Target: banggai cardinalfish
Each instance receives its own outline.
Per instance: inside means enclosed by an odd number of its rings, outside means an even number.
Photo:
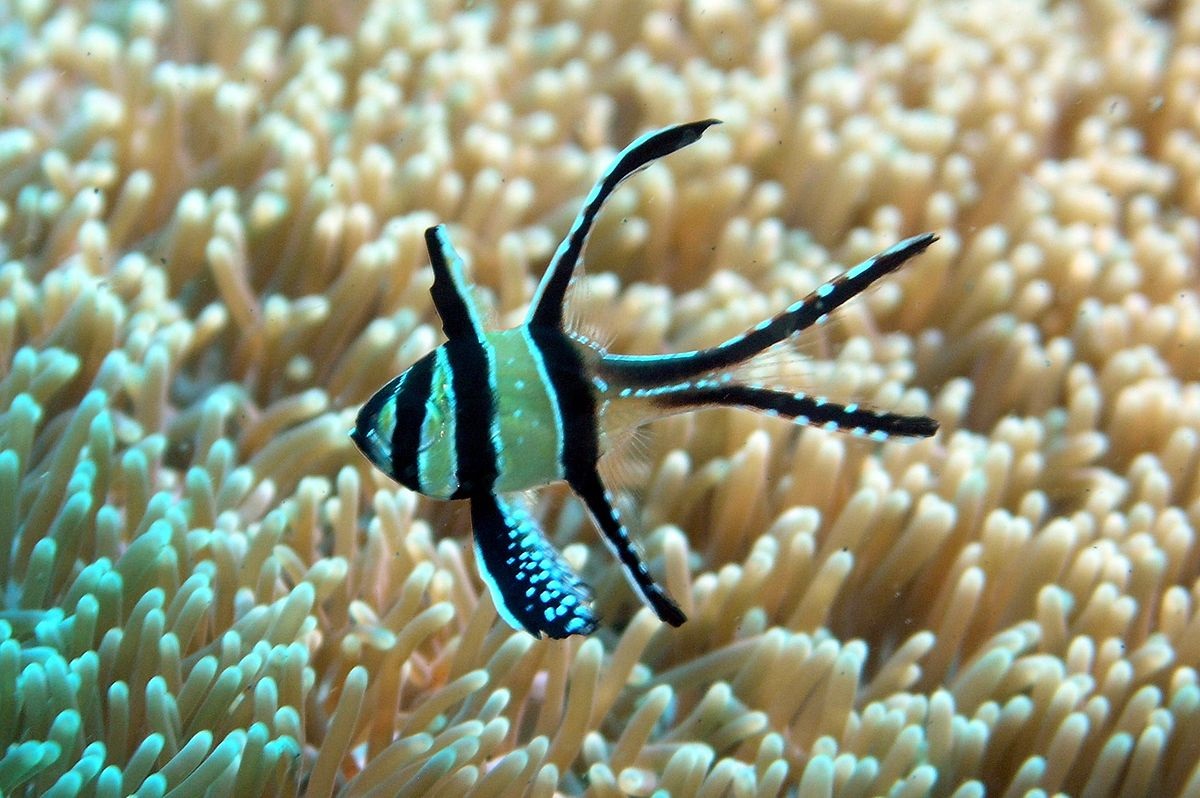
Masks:
[[[434,273],[431,295],[448,340],[381,388],[360,410],[351,437],[366,457],[393,480],[431,498],[470,500],[476,565],[500,615],[515,628],[555,638],[592,633],[597,623],[588,588],[552,545],[521,502],[504,496],[564,479],[588,510],[634,588],[663,621],[678,627],[687,617],[648,572],[599,473],[604,415],[622,401],[647,403],[660,414],[720,405],[741,407],[878,440],[893,436],[925,437],[936,433],[938,422],[928,417],[899,415],[739,381],[731,370],[814,324],[937,240],[932,233],[911,237],[860,264],[749,330],[710,349],[654,356],[615,355],[565,327],[564,302],[573,273],[603,203],[623,180],[655,160],[695,142],[717,119],[674,126],[646,134],[625,148],[591,191],[543,276],[524,324],[510,330],[485,331],[457,255],[442,225],[424,233]]]

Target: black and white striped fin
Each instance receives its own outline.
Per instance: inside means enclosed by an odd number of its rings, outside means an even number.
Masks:
[[[782,312],[745,332],[709,349],[655,356],[606,354],[598,361],[599,375],[610,382],[634,389],[682,382],[713,372],[731,368],[823,320],[837,308],[924,250],[938,238],[935,234],[926,233],[905,240],[863,262],[817,289]]]
[[[465,277],[463,263],[450,241],[444,225],[438,225],[425,230],[425,238],[434,274],[431,296],[442,323],[443,330],[448,339],[469,337],[482,342],[484,335],[484,328]]]
[[[715,405],[741,407],[791,419],[799,423],[821,427],[830,431],[839,431],[880,441],[892,436],[929,437],[936,433],[939,422],[926,416],[910,416],[878,411],[855,404],[840,404],[818,397],[739,384],[706,385],[702,382],[694,386],[670,386],[665,388],[636,391],[635,395],[648,398],[661,407],[675,410],[694,409]]]
[[[620,563],[628,580],[654,611],[660,620],[677,627],[686,622],[686,616],[666,592],[650,575],[613,502],[595,467],[581,474],[579,469],[568,475],[568,483],[587,507],[601,531],[603,539]]]
[[[627,146],[593,187],[567,235],[559,245],[546,271],[533,299],[527,321],[529,325],[561,328],[566,292],[594,222],[604,202],[623,180],[656,160],[697,141],[705,130],[720,120],[708,119],[665,128],[645,134]]]
[[[426,229],[425,237],[434,273],[431,295],[448,339],[444,351],[454,399],[455,443],[458,489],[448,498],[466,498],[478,492],[490,492],[502,464],[503,453],[497,450],[499,435],[495,410],[496,392],[495,365],[492,361],[493,350],[464,275],[463,262],[454,249],[443,224]]]
[[[518,504],[491,493],[471,496],[475,557],[480,576],[488,587],[498,612],[513,628],[525,630],[538,637],[564,638],[573,634],[587,635],[594,630],[597,620],[589,605],[591,598],[586,586],[546,538],[534,519]]]

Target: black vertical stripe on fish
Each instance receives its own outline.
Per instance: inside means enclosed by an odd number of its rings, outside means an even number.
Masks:
[[[588,605],[591,597],[586,586],[544,536],[537,524],[520,505],[509,502],[491,492],[480,492],[471,497],[471,506],[475,553],[480,574],[489,589],[498,612],[511,626],[524,629],[535,636],[547,635],[552,638],[563,638],[573,634],[589,634],[595,629],[596,617]]]
[[[529,327],[530,338],[551,385],[557,404],[564,444],[562,448],[563,470],[569,475],[576,469],[593,467],[599,459],[598,429],[596,423],[596,406],[584,363],[574,345],[564,333],[554,329]]]
[[[928,233],[905,240],[863,262],[822,286],[781,313],[746,332],[714,347],[697,351],[656,356],[603,355],[598,368],[606,380],[629,387],[643,387],[678,382],[738,365],[818,322],[879,279],[897,269],[912,257],[922,252],[938,238],[935,234]]]
[[[557,249],[533,300],[527,322],[530,326],[561,327],[565,295],[572,276],[596,217],[605,201],[622,181],[655,160],[674,152],[698,140],[705,130],[720,120],[708,119],[679,125],[645,134],[626,147],[592,189],[569,232]]]
[[[486,334],[479,320],[462,273],[461,260],[450,243],[444,227],[439,225],[425,230],[425,238],[434,274],[431,294],[448,339],[445,350],[450,367],[454,400],[453,410],[456,424],[456,452],[458,489],[453,498],[466,498],[479,491],[490,491],[498,473],[497,453],[493,432],[495,421],[495,401]]]

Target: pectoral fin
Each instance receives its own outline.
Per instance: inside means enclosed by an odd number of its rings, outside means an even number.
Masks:
[[[539,637],[564,638],[572,634],[587,635],[594,630],[597,620],[588,603],[591,597],[586,585],[548,541],[534,519],[518,504],[491,493],[471,497],[475,557],[480,576],[488,587],[498,612],[510,625]]]

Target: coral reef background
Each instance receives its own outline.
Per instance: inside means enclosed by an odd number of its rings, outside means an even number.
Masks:
[[[1200,220],[1200,2],[844,0],[550,3],[1,0],[0,24],[0,790],[9,795],[631,795],[850,795],[1200,794]],[[359,402],[439,341],[421,230],[446,221],[497,324],[515,323],[584,193],[615,151],[646,129],[710,115],[726,121],[695,146],[653,166],[617,194],[591,239],[581,315],[604,319],[615,351],[651,352],[711,345],[781,308],[832,275],[914,231],[935,230],[942,240],[806,345],[812,360],[782,357],[770,365],[815,390],[940,419],[936,439],[878,446],[741,412],[719,411],[658,421],[627,474],[631,514],[655,569],[692,619],[675,631],[640,609],[576,503],[556,488],[542,494],[536,512],[597,589],[604,626],[591,640],[536,641],[500,622],[470,563],[468,514],[399,489],[368,467],[345,436]]]

